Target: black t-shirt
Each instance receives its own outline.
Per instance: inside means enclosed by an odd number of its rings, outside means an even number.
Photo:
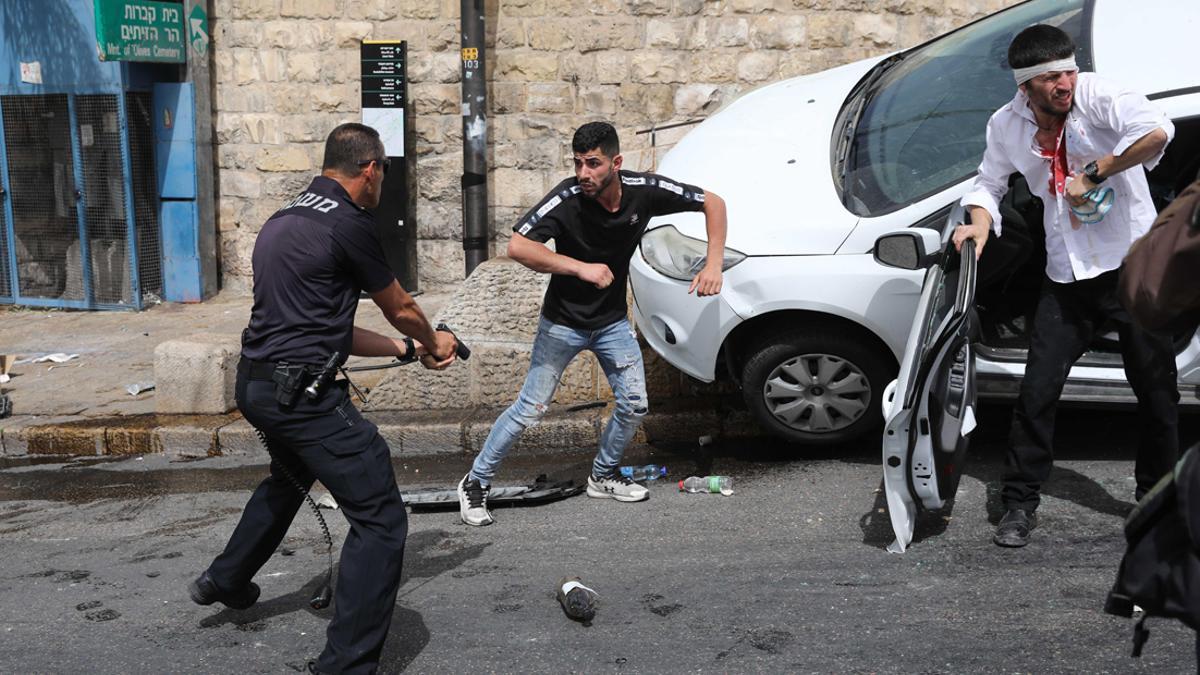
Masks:
[[[252,256],[254,302],[249,323],[242,336],[242,356],[255,360],[323,365],[334,351],[340,352],[342,362],[349,356],[355,311],[362,291],[373,293],[385,289],[395,278],[385,259],[372,216],[352,202],[344,188],[333,179],[318,175],[304,193],[275,213],[263,226],[256,240]]]
[[[705,193],[699,188],[650,173],[640,173],[621,170],[619,177],[623,186],[619,210],[610,213],[594,199],[583,194],[576,178],[572,177],[559,184],[518,222],[513,230],[532,240],[544,243],[554,238],[556,252],[583,262],[607,264],[614,277],[614,282],[604,290],[571,275],[552,275],[544,300],[542,315],[552,322],[580,329],[594,329],[610,325],[627,315],[626,290],[629,262],[651,217],[667,214],[703,210]]]

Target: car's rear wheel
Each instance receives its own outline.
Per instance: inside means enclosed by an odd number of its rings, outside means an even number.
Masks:
[[[878,428],[882,420],[880,401],[885,387],[895,374],[895,368],[888,354],[881,352],[880,347],[858,334],[841,334],[827,329],[818,331],[794,329],[769,336],[753,344],[743,370],[742,387],[748,408],[768,430],[787,439],[808,444],[829,444],[849,441]]]

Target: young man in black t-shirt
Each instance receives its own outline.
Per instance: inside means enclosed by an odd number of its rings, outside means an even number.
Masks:
[[[653,174],[622,171],[618,136],[612,125],[597,121],[578,128],[572,142],[576,176],[560,183],[518,222],[508,248],[508,256],[533,270],[551,274],[532,352],[529,373],[518,398],[497,420],[470,470],[459,483],[460,516],[465,524],[480,526],[494,522],[486,503],[491,480],[501,461],[525,429],[537,423],[545,413],[567,364],[584,348],[596,354],[614,393],[615,409],[602,434],[587,489],[587,496],[629,502],[646,500],[649,491],[618,473],[618,465],[647,408],[644,368],[636,334],[627,320],[626,284],[629,262],[651,217],[685,211],[704,211],[708,238],[707,261],[688,289],[703,297],[720,293],[726,221],[725,204],[718,195]],[[554,238],[555,252],[544,244]]]

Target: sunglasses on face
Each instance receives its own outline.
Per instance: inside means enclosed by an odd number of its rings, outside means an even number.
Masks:
[[[380,159],[371,159],[358,162],[358,166],[363,167],[367,166],[373,162],[379,165],[384,175],[386,175],[390,166],[390,158],[384,158]]]

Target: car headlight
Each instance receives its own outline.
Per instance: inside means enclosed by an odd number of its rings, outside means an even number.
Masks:
[[[707,241],[683,235],[672,225],[666,225],[647,231],[642,237],[640,248],[643,258],[649,266],[664,276],[679,280],[690,281],[706,265],[707,255]],[[725,247],[723,255],[722,269],[727,270],[744,260],[747,256],[739,251]]]

